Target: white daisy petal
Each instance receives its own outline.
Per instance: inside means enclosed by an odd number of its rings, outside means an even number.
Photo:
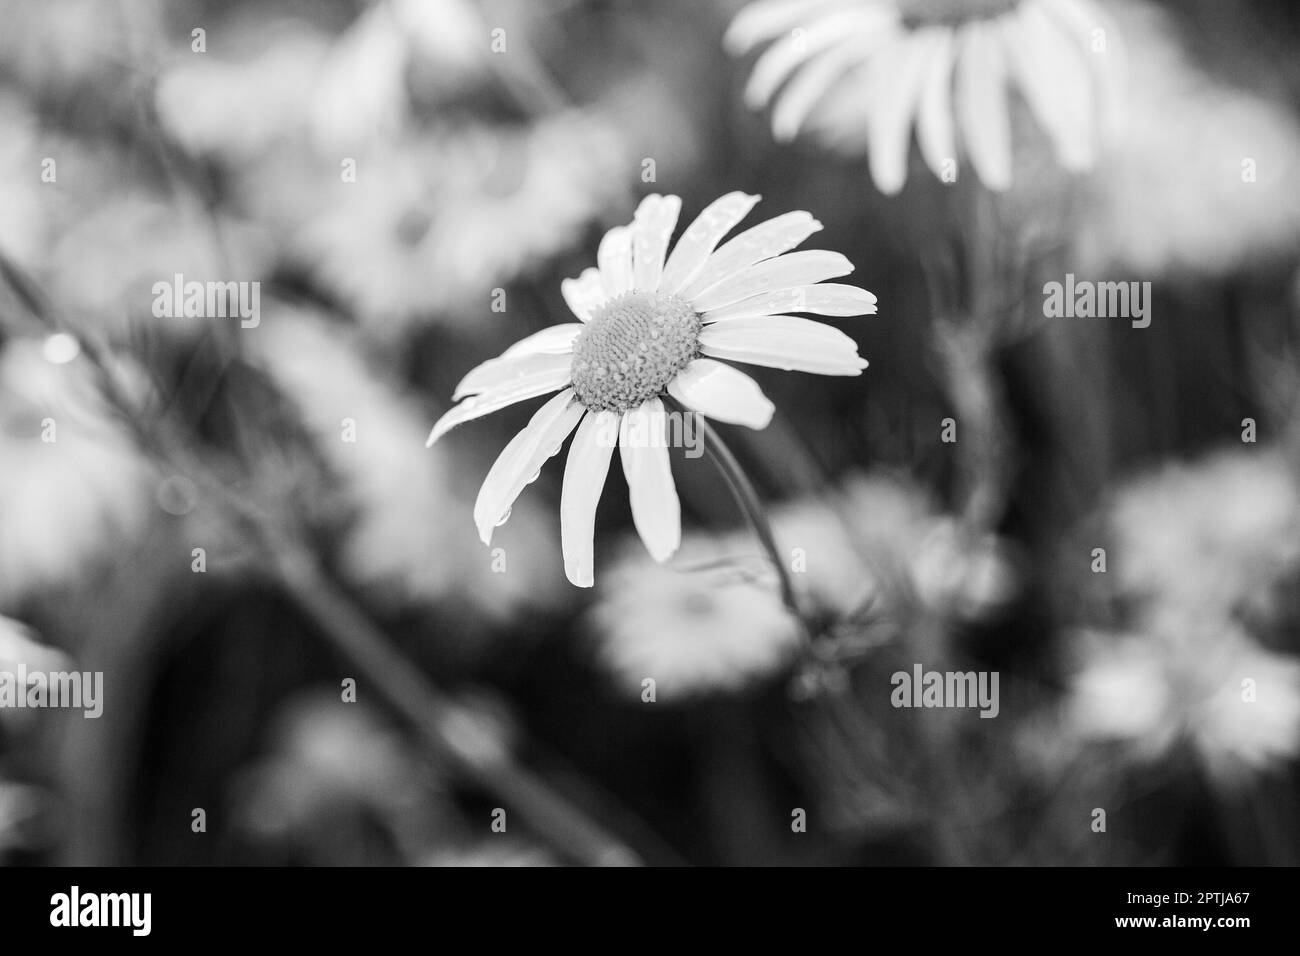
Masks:
[[[871,103],[867,116],[869,144],[868,158],[872,177],[880,191],[890,196],[900,191],[906,180],[913,119],[927,67],[946,28],[927,28],[915,32],[874,54],[868,69],[868,99]]]
[[[1091,166],[1095,152],[1095,144],[1089,71],[1082,52],[1065,34],[1064,29],[1034,5],[1024,5],[1012,16],[999,20],[1006,57],[1014,72],[1020,89],[1040,125],[1051,136],[1061,165],[1068,170],[1078,172]]]
[[[856,44],[843,44],[826,52],[809,63],[790,80],[777,96],[772,107],[771,124],[774,138],[781,142],[791,140],[799,133],[808,117],[833,84],[852,66],[861,61],[862,53]]]
[[[543,329],[516,342],[503,353],[502,357],[514,356],[524,354],[571,354],[574,340],[584,327],[583,323],[564,323]]]
[[[961,50],[957,62],[957,115],[975,171],[990,190],[1006,190],[1011,184],[1011,124],[1006,91],[1006,66],[994,27],[978,22],[970,22],[962,30]]]
[[[596,268],[586,268],[577,279],[567,278],[562,281],[560,286],[562,295],[570,309],[582,322],[589,322],[592,315],[607,299],[602,272]]]
[[[665,410],[661,401],[656,398],[625,414],[620,425],[619,447],[623,469],[629,487],[630,503],[635,527],[652,558],[658,562],[666,561],[679,547],[681,540],[680,505],[672,474],[667,446]]]
[[[779,256],[748,267],[715,284],[692,299],[692,304],[697,312],[707,312],[767,292],[794,286],[816,283],[826,279],[847,275],[853,271],[853,265],[842,254],[820,250],[808,250]]]
[[[581,404],[573,401],[573,389],[565,389],[541,407],[526,426],[508,443],[491,468],[480,489],[474,507],[474,520],[483,544],[489,545],[494,529],[505,521],[515,500],[526,486],[537,478],[544,463],[556,454],[585,411]]]
[[[525,357],[531,360],[538,360],[528,372],[511,378],[509,382],[465,399],[442,416],[434,426],[425,445],[430,446],[452,428],[521,401],[561,389],[569,383],[571,358],[566,355],[534,355]]]
[[[744,218],[761,197],[736,191],[720,197],[703,210],[679,238],[663,270],[658,290],[667,294],[675,294],[699,271],[722,238]]]
[[[713,252],[692,280],[683,287],[678,294],[689,301],[713,284],[750,265],[779,255],[797,246],[814,233],[822,229],[822,224],[805,211],[793,211],[759,224],[733,238]]]
[[[849,316],[875,314],[877,310],[875,295],[864,289],[843,284],[822,283],[811,285],[801,285],[760,294],[704,313],[702,319],[706,323],[744,317],[764,316],[793,312],[808,313],[832,316]]]
[[[681,202],[678,196],[652,194],[644,198],[636,211],[632,228],[633,242],[633,289],[653,292],[658,288],[663,270],[665,255],[678,218]]]
[[[777,90],[801,65],[814,63],[836,46],[859,49],[859,33],[870,37],[871,31],[883,28],[897,17],[887,8],[850,8],[825,15],[805,26],[796,27],[768,48],[756,61],[743,94],[745,104],[754,109],[767,105]]]
[[[937,176],[943,177],[945,162],[956,162],[955,130],[951,103],[953,78],[955,35],[952,30],[943,30],[941,39],[932,53],[923,83],[917,119],[917,138],[921,153],[931,171]]]
[[[547,378],[571,364],[571,358],[565,353],[532,351],[512,354],[508,353],[483,363],[473,369],[460,380],[453,393],[453,400],[458,401],[466,396],[512,386],[515,382],[524,382],[539,378]]]
[[[598,248],[597,260],[605,298],[610,299],[629,291],[632,286],[632,261],[631,228],[619,225],[609,230],[602,239]]]
[[[1115,22],[1101,6],[1091,0],[1039,0],[1038,6],[1047,14],[1064,26],[1070,33],[1089,66],[1100,91],[1100,117],[1107,132],[1112,135],[1123,122],[1126,112],[1125,93],[1126,79],[1125,59],[1121,32]],[[1098,37],[1104,38],[1104,48],[1099,50],[1093,46]]]
[[[724,47],[733,54],[743,53],[756,45],[797,27],[808,18],[820,10],[837,4],[840,0],[768,0],[751,4],[740,11],[728,28],[724,37]]]
[[[765,428],[770,422],[775,409],[752,378],[743,372],[711,359],[699,358],[690,363],[667,387],[669,394],[688,408],[701,414],[707,418],[757,429]]]
[[[594,582],[594,530],[596,509],[606,478],[614,446],[617,442],[619,416],[612,411],[592,412],[583,418],[571,443],[564,475],[560,507],[562,548],[567,579],[577,587],[591,587]]]
[[[790,370],[829,375],[858,375],[868,364],[858,356],[856,343],[842,332],[820,322],[789,316],[767,316],[754,318],[740,318],[706,326],[700,336],[701,351],[705,356]]]
[[[956,68],[958,95],[956,105],[964,141],[972,163],[984,184],[995,190],[1005,190],[1010,186],[1012,171],[1010,125],[1003,56],[992,27],[980,22],[970,22],[963,27],[961,47]]]

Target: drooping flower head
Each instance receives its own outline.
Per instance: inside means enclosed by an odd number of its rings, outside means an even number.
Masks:
[[[968,158],[982,182],[992,189],[1006,190],[1012,178],[1011,93],[1018,92],[1053,145],[1062,167],[1076,173],[1092,166],[1100,137],[1102,108],[1116,75],[1106,53],[1116,41],[1107,16],[1090,0],[760,0],[743,9],[728,29],[726,44],[735,54],[767,46],[756,62],[744,95],[751,108],[771,105],[774,136],[790,140],[807,125],[833,146],[867,151],[872,177],[882,193],[898,193],[906,179],[913,124],[922,156],[934,174],[950,182],[956,173],[959,151]]]
[[[842,254],[825,251],[789,252],[822,227],[807,211],[780,215],[719,244],[760,198],[734,191],[713,202],[686,228],[668,255],[680,208],[678,196],[649,195],[640,204],[630,225],[610,229],[599,244],[596,266],[561,284],[561,293],[579,321],[545,328],[468,373],[456,388],[454,398],[463,399],[436,423],[428,440],[430,445],[453,427],[518,402],[559,391],[507,445],[485,479],[473,512],[482,541],[489,544],[493,529],[505,521],[516,497],[573,432],[562,488],[561,527],[566,574],[576,586],[592,585],[595,512],[615,445],[619,448],[637,531],[655,560],[666,561],[680,544],[680,509],[668,457],[668,420],[662,397],[666,394],[705,418],[762,429],[775,410],[753,379],[719,359],[829,375],[858,375],[866,366],[851,338],[830,326],[786,313],[845,316],[875,313],[875,297],[863,289],[823,281],[848,274],[854,268]]]

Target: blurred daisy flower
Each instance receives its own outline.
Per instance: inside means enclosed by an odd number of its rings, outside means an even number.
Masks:
[[[841,487],[813,498],[798,499],[774,507],[771,517],[774,535],[788,556],[794,586],[808,609],[841,619],[894,600],[901,589],[912,590],[918,546],[937,521],[927,494],[906,476],[877,472],[847,476]]]
[[[640,546],[621,546],[611,570],[603,575],[585,625],[595,642],[598,660],[624,691],[638,696],[643,679],[654,678],[665,699],[681,699],[706,693],[735,690],[776,672],[794,657],[799,648],[798,624],[774,592],[772,567],[755,550],[748,532],[686,534],[673,566],[653,563]],[[849,477],[841,487],[817,497],[795,499],[771,509],[771,524],[803,610],[814,618],[840,622],[868,610],[889,612],[909,576],[909,565],[918,539],[935,520],[927,494],[905,477],[873,472]]]
[[[1300,240],[1300,192],[1293,187],[1300,174],[1300,125],[1289,102],[1217,80],[1208,73],[1204,57],[1184,48],[1170,9],[1132,0],[1114,8],[1129,46],[1143,55],[1132,57],[1124,97],[1128,121],[1122,147],[1107,152],[1089,183],[1090,201],[1081,205],[1075,271],[1103,274],[1119,265],[1148,280],[1174,273],[1198,277],[1256,270],[1270,259],[1290,264]]]
[[[1125,742],[1133,758],[1147,762],[1166,756],[1176,744],[1187,743],[1213,780],[1229,783],[1300,754],[1300,659],[1264,650],[1237,627],[1223,620],[1182,613],[1160,616],[1141,634],[1117,637],[1086,632],[1070,642],[1078,652],[1081,664],[1071,681],[1066,704],[1068,725],[1081,739]]]
[[[1226,615],[1246,596],[1300,564],[1300,491],[1284,457],[1275,451],[1224,451],[1192,464],[1177,463],[1131,481],[1120,490],[1109,512],[1109,523],[1119,558],[1112,569],[1113,581],[1126,596],[1160,604],[1202,607]]]
[[[151,33],[160,29],[165,6],[157,0],[142,0],[125,8],[92,0],[64,0],[36,5],[20,0],[0,0],[0,20],[6,28],[0,32],[0,70],[16,78],[24,88],[43,94],[69,95],[90,88],[102,93],[109,88],[124,88],[129,84],[104,81],[111,71],[125,69],[124,51],[132,49],[132,31]]]
[[[628,695],[640,695],[645,679],[654,679],[656,693],[666,701],[678,701],[710,692],[735,690],[776,671],[794,655],[799,645],[799,625],[778,598],[769,570],[759,558],[746,555],[737,539],[692,534],[682,543],[681,562],[696,569],[681,570],[649,561],[642,550],[634,546],[624,547],[602,579],[596,600],[583,624],[594,640],[599,663]]]
[[[771,105],[773,132],[780,139],[791,139],[807,124],[832,146],[867,151],[872,177],[882,193],[895,194],[905,184],[913,123],[923,159],[936,176],[953,182],[959,148],[969,159],[981,181],[991,189],[1006,190],[1012,182],[1012,93],[1017,91],[1052,144],[1059,163],[1070,172],[1086,171],[1093,163],[1101,135],[1102,108],[1113,72],[1106,63],[1107,45],[1115,42],[1109,20],[1091,0],[758,0],[741,11],[728,30],[724,43],[736,55],[770,43],[756,62],[744,94],[751,108]]]
[[[312,691],[295,696],[273,716],[269,729],[265,756],[243,770],[230,784],[231,815],[237,831],[267,851],[295,858],[304,853],[311,862],[338,865],[362,862],[413,863],[421,848],[434,842],[441,828],[439,817],[449,811],[441,783],[396,731],[364,707],[336,707],[329,694]],[[370,842],[378,835],[380,846]]]
[[[243,51],[242,59],[224,60],[214,53],[199,57],[179,55],[161,73],[154,97],[160,119],[171,136],[192,152],[248,163],[279,140],[298,140],[327,157],[373,154],[412,122],[410,71],[416,65],[437,79],[432,95],[446,94],[486,72],[490,55],[487,45],[488,28],[473,5],[463,0],[382,0],[367,9],[336,37],[299,18],[267,22],[262,15],[228,24],[222,48]]]
[[[1008,608],[1020,593],[1021,584],[1017,553],[1009,540],[992,533],[971,533],[954,518],[937,519],[918,544],[912,557],[911,572],[917,595],[925,605],[946,615],[972,622],[986,619]]]
[[[88,373],[87,360],[79,357],[75,339],[61,333],[44,340],[12,339],[0,351],[0,492],[0,606],[11,605],[39,590],[68,584],[106,560],[111,562],[124,544],[138,539],[151,512],[153,473],[117,420],[103,407]]]
[[[315,116],[312,99],[330,52],[330,37],[300,21],[269,23],[260,21],[232,31],[230,48],[248,52],[243,60],[225,60],[214,54],[178,57],[163,70],[154,89],[154,101],[159,119],[168,136],[194,155],[215,156],[237,162],[251,162],[278,140],[302,131],[303,116]]]
[[[818,284],[853,271],[845,256],[827,251],[788,252],[822,227],[808,212],[791,212],[755,226],[719,247],[718,243],[752,208],[759,198],[735,191],[713,202],[684,232],[670,255],[666,256],[681,204],[677,196],[650,195],[640,203],[631,226],[611,228],[599,245],[598,266],[562,283],[561,290],[578,321],[543,329],[468,373],[456,387],[454,399],[463,399],[437,422],[428,439],[430,446],[453,427],[521,401],[558,391],[507,446],[483,482],[473,514],[481,539],[489,544],[494,528],[506,521],[515,498],[576,428],[565,469],[561,505],[561,534],[566,574],[576,586],[592,586],[595,513],[615,445],[619,447],[636,527],[653,558],[666,561],[680,545],[680,508],[669,464],[665,391],[685,407],[706,417],[754,428],[766,428],[775,408],[751,378],[718,359],[828,375],[858,375],[866,366],[850,336],[821,323],[781,313],[800,312],[839,316],[875,313],[875,296],[850,285]]]
[[[473,126],[423,137],[373,159],[350,185],[336,185],[338,201],[321,210],[317,192],[305,196],[312,214],[291,238],[294,253],[325,287],[357,311],[363,321],[384,329],[421,315],[462,311],[475,320],[486,308],[488,291],[574,243],[585,227],[625,194],[614,173],[624,160],[619,140],[605,124],[581,113],[563,113],[524,127]]]
[[[205,320],[178,316],[157,318],[152,307],[156,297],[153,287],[158,281],[169,282],[179,273],[186,278],[216,276],[226,279],[254,280],[269,273],[273,250],[260,224],[219,214],[209,219],[199,209],[162,200],[143,192],[119,190],[117,195],[86,212],[59,235],[47,264],[48,288],[60,311],[91,334],[102,335],[114,341],[127,340],[142,325],[186,339],[202,333]]]

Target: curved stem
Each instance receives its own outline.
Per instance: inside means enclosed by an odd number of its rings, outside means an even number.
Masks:
[[[698,422],[710,457],[718,468],[778,575],[782,601],[801,624],[806,637],[808,626],[797,600],[790,575],[778,551],[768,518],[756,492],[740,464],[714,429],[701,417]]]

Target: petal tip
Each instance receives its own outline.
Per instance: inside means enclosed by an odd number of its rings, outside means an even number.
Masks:
[[[674,544],[670,547],[653,550],[647,549],[652,559],[659,564],[663,564],[670,560],[676,553],[679,549],[679,544]]]
[[[581,569],[577,569],[566,566],[565,573],[568,580],[573,586],[581,588],[590,588],[594,586],[594,575],[589,571],[583,573]]]

